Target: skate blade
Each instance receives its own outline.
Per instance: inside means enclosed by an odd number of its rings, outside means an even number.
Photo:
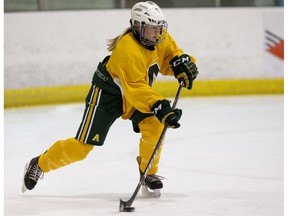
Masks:
[[[24,170],[24,173],[22,183],[22,193],[24,193],[29,189],[26,188],[24,180],[26,172],[27,172],[29,165],[29,163],[26,163]]]
[[[148,186],[142,185],[142,195],[146,198],[160,198],[161,196],[161,189],[156,189],[152,190],[147,187]]]

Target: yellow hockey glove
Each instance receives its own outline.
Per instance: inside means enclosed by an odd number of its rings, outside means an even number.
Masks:
[[[172,109],[168,100],[159,100],[153,105],[151,111],[153,111],[153,113],[158,119],[162,124],[168,124],[168,127],[173,128],[179,128],[180,126],[181,125],[177,122],[180,120],[182,114],[182,110],[180,109]]]
[[[192,88],[192,83],[194,79],[196,79],[197,76],[199,72],[197,67],[195,63],[191,61],[190,56],[186,54],[182,54],[180,57],[176,56],[170,61],[170,66],[172,69],[174,73],[174,75],[178,80],[179,83],[184,82],[184,86],[188,89],[191,90]]]

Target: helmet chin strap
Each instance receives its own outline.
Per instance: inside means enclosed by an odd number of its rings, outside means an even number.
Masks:
[[[132,23],[132,19],[129,20],[131,28],[135,36],[136,35],[138,34],[134,27]]]

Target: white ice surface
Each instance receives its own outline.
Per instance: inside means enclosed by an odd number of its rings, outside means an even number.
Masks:
[[[216,97],[194,98],[180,98],[178,107],[183,109],[183,116],[181,120],[181,129],[168,129],[160,164],[159,174],[167,178],[164,182],[161,199],[144,199],[140,192],[133,204],[136,211],[132,213],[119,213],[119,198],[128,199],[132,194],[139,180],[138,167],[135,159],[138,154],[138,146],[139,134],[133,133],[130,121],[117,120],[110,130],[105,144],[101,147],[95,147],[85,160],[45,174],[44,179],[40,181],[34,190],[21,194],[22,175],[25,163],[33,157],[42,153],[57,140],[74,136],[76,132],[82,116],[84,104],[77,104],[11,109],[4,110],[4,193],[4,216],[103,216],[107,215],[192,216],[283,216],[284,206],[283,200],[284,144],[284,96],[250,96],[248,97]]]

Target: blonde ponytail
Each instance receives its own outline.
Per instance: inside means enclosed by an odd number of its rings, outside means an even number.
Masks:
[[[132,32],[131,27],[129,27],[123,31],[122,34],[121,34],[118,36],[112,39],[108,39],[107,42],[107,47],[108,45],[107,50],[110,52],[112,52],[121,38],[125,35],[131,32],[131,30]]]

